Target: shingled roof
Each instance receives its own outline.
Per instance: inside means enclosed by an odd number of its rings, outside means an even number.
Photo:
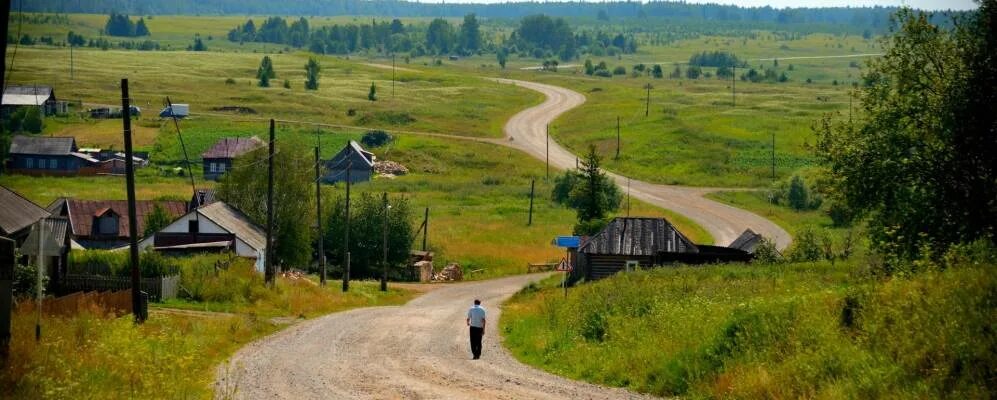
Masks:
[[[119,220],[119,238],[127,238],[129,233],[128,205],[126,200],[93,200],[59,199],[47,208],[55,214],[68,217],[70,224],[71,231],[76,238],[87,238],[91,236],[93,223],[95,217],[111,212],[121,216]],[[155,206],[160,205],[173,220],[185,214],[187,206],[185,201],[160,201],[138,200],[136,204],[136,215],[138,222],[137,230],[140,234],[144,232],[146,217],[151,214]]]
[[[0,186],[0,234],[7,236],[12,235],[23,230],[36,222],[40,219],[49,215],[49,212],[17,193],[5,187]]]
[[[35,136],[17,135],[12,138],[10,149],[10,154],[41,155],[69,155],[77,150],[74,137],[57,137]]]
[[[753,253],[762,240],[762,236],[749,229],[747,229],[727,247],[742,250],[748,253]]]
[[[209,159],[226,158],[234,158],[265,145],[263,141],[256,137],[238,137],[236,138],[224,138],[215,143],[212,147],[202,154],[202,158]]]
[[[589,254],[639,256],[653,256],[661,252],[694,253],[699,251],[695,245],[664,218],[617,217],[613,220],[601,231],[584,242],[578,252]]]

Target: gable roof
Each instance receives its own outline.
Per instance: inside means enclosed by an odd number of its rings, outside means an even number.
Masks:
[[[756,233],[750,229],[746,229],[740,236],[730,243],[727,247],[742,250],[748,253],[753,253],[754,251],[761,242],[762,236]]]
[[[346,169],[345,160],[348,156],[352,160],[357,160],[357,159],[366,164],[366,167],[373,167],[375,158],[373,153],[365,150],[355,141],[352,140],[330,160],[326,163],[329,169]],[[356,164],[354,168],[358,167]]]
[[[202,188],[196,190],[194,195],[192,195],[189,203],[188,210],[191,211],[195,210],[197,208],[211,204],[217,202],[216,195],[216,190],[212,188]]]
[[[94,218],[111,211],[119,216],[119,238],[127,238],[129,233],[129,225],[127,200],[94,200],[60,199],[49,206],[49,210],[58,215],[68,217],[70,224],[70,232],[77,238],[86,238],[91,236]],[[137,230],[140,235],[144,232],[146,217],[151,214],[155,206],[160,205],[173,220],[185,214],[187,205],[184,201],[161,201],[139,200],[136,204],[136,216],[138,221]]]
[[[2,97],[2,105],[18,106],[41,105],[54,96],[54,92],[51,86],[25,85],[9,85],[4,91]]]
[[[66,238],[68,227],[68,219],[61,217],[48,217],[43,219],[42,218],[44,235],[43,251],[44,255],[53,257],[62,255],[67,243]],[[39,235],[37,229],[32,229],[20,249],[21,254],[34,256],[38,254],[38,247]]]
[[[3,186],[0,186],[0,234],[5,235],[12,235],[28,227],[33,224],[41,218],[48,216],[49,212],[17,193]]]
[[[37,136],[17,135],[12,138],[10,149],[10,154],[43,155],[69,155],[76,151],[76,145],[74,137],[55,137]]]
[[[202,154],[202,158],[234,158],[260,147],[265,143],[255,136],[249,137],[224,138],[215,143],[213,146]]]
[[[245,242],[256,250],[261,251],[266,248],[266,235],[264,230],[259,226],[254,223],[241,211],[223,202],[219,201],[199,208],[197,211],[200,215],[205,217]]]
[[[695,245],[664,218],[616,217],[604,229],[583,243],[578,252],[589,254],[641,256],[653,256],[660,252],[695,253],[699,251]]]

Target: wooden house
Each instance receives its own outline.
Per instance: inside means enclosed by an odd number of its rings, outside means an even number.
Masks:
[[[205,180],[219,180],[227,171],[231,169],[235,158],[263,146],[264,142],[255,137],[224,138],[215,143],[212,147],[202,154],[203,176]]]
[[[63,277],[68,273],[68,261],[71,248],[71,240],[68,232],[69,226],[68,219],[63,217],[47,217],[40,219],[41,224],[36,224],[31,227],[30,232],[19,249],[21,255],[34,258],[45,257],[45,264],[50,281],[50,285],[58,285]],[[40,253],[39,248],[43,249]]]
[[[129,240],[129,225],[127,200],[84,200],[61,198],[49,205],[48,210],[52,215],[66,217],[69,223],[68,231],[71,239],[84,248],[93,249],[112,249],[127,245]],[[183,201],[156,201],[140,200],[136,202],[137,231],[140,237],[144,234],[147,217],[154,209],[157,204],[169,215],[171,220],[186,214],[187,203]]]
[[[589,280],[599,279],[627,270],[674,264],[699,264],[721,262],[750,261],[751,257],[747,252],[734,248],[695,244],[664,218],[618,217],[611,221],[602,231],[584,241],[576,251],[571,279],[575,281],[582,279]]]
[[[32,225],[36,223],[37,221],[50,215],[48,211],[6,187],[0,186],[0,235],[13,240],[19,245],[23,242],[25,238],[29,233]]]
[[[44,116],[59,114],[64,114],[67,112],[66,103],[57,101],[53,88],[49,86],[33,85],[9,85],[4,90],[2,97],[2,107],[0,113],[5,118],[9,115],[15,112],[20,108],[31,107],[38,107]]]
[[[239,256],[256,259],[255,266],[258,271],[263,272],[266,247],[266,234],[262,227],[255,224],[241,211],[223,202],[217,201],[210,204],[202,206],[182,216],[166,227],[141,241],[139,247],[143,249],[151,248],[157,251],[169,254],[184,254],[210,252],[224,252],[229,251]]]
[[[325,174],[323,177],[323,182],[328,183],[334,183],[346,180],[348,174],[352,183],[372,180],[375,157],[373,153],[365,150],[355,141],[351,141],[331,159],[325,163]]]
[[[57,176],[94,175],[99,171],[99,161],[92,157],[79,152],[74,137],[54,137],[17,135],[12,138],[9,154],[8,171],[19,174]]]

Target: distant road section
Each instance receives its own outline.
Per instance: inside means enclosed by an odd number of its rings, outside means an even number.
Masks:
[[[724,190],[720,188],[703,188],[655,184],[631,179],[629,183],[631,196],[649,203],[682,214],[706,229],[713,237],[716,245],[726,246],[746,229],[750,229],[776,242],[778,248],[784,249],[791,243],[791,237],[786,231],[774,223],[754,213],[714,201],[704,197],[708,193]],[[563,113],[584,103],[586,99],[582,94],[562,87],[525,81],[505,79],[494,79],[501,83],[512,84],[543,93],[547,99],[541,104],[522,111],[511,118],[504,127],[504,131],[509,140],[502,143],[525,152],[542,161],[548,158],[547,147],[546,126]],[[562,170],[575,168],[577,157],[551,139],[549,145],[549,159],[552,167]],[[618,185],[625,189],[629,178],[615,173],[606,172]]]

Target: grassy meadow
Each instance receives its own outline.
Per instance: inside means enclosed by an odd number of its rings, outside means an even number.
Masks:
[[[562,376],[662,396],[701,398],[988,398],[993,392],[994,339],[992,327],[997,289],[992,253],[988,261],[962,259],[929,267],[914,276],[877,279],[867,273],[874,265],[858,260],[838,264],[814,263],[661,268],[616,276],[570,289],[566,299],[553,279],[525,289],[505,304],[500,330],[505,344],[520,361]]]

